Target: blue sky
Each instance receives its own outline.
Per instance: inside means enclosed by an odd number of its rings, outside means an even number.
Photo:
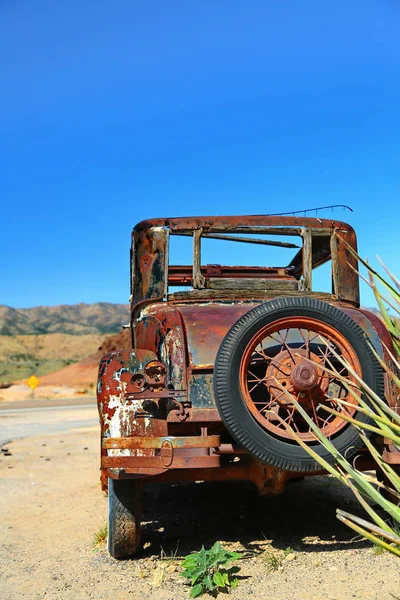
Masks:
[[[96,301],[125,302],[129,295],[129,234],[135,222],[148,217],[199,214],[258,214],[340,203],[352,205],[354,214],[335,212],[334,217],[350,221],[358,232],[360,252],[372,260],[378,253],[394,272],[400,273],[398,245],[400,181],[400,2],[393,0],[316,1],[161,1],[19,1],[3,0],[0,4],[0,190],[2,201],[0,303],[16,307]],[[372,304],[372,295],[364,289],[363,304]]]

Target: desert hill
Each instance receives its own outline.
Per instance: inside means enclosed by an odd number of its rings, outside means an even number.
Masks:
[[[97,380],[98,368],[100,359],[107,353],[117,349],[131,349],[131,337],[130,330],[121,330],[118,334],[106,338],[97,350],[90,355],[75,363],[41,377],[40,382],[40,386],[65,386],[79,388],[87,388],[93,391]]]
[[[26,379],[33,373],[40,377],[60,370],[95,354],[107,335],[116,334],[121,330],[121,326],[129,321],[129,306],[122,304],[101,303],[89,304],[80,304],[72,305],[45,306],[23,309],[17,309],[0,305],[0,385]]]
[[[30,308],[16,309],[0,304],[0,335],[13,336],[17,335],[48,334],[58,333],[74,335],[101,334],[110,334],[118,332],[123,324],[129,322],[129,306],[124,304],[101,303],[51,306],[41,306]]]
[[[73,335],[60,333],[53,334],[33,335],[20,335],[12,336],[0,335],[0,384],[9,383],[26,379],[33,373],[40,377],[45,374],[53,372],[78,361],[96,352],[104,340],[104,334]]]

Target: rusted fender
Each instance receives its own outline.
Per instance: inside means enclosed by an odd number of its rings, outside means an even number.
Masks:
[[[149,362],[157,359],[155,353],[150,350],[137,349],[129,351],[124,350],[112,352],[103,357],[99,366],[98,388],[97,390],[98,408],[102,433],[102,437],[121,438],[133,436],[162,436],[167,434],[167,424],[165,419],[154,418],[143,413],[142,407],[143,401],[143,394],[138,393],[138,390],[131,378],[139,374],[144,376],[144,368]],[[117,456],[130,455],[130,450],[112,450]]]
[[[142,309],[137,317],[134,321],[134,332],[135,346],[139,348],[146,348],[152,351],[162,360],[166,367],[168,380],[171,385],[177,390],[187,389],[187,378],[186,341],[184,331],[184,327],[181,315],[179,311],[173,307],[169,306],[165,303],[154,303]]]
[[[234,323],[244,314],[254,307],[257,303],[234,302],[230,303],[209,303],[190,305],[167,306],[163,303],[152,304],[142,310],[135,324],[135,340],[138,347],[151,349],[162,357],[166,365],[170,365],[169,377],[174,386],[179,389],[186,376],[186,347],[190,367],[196,369],[213,368],[217,352],[224,337]]]

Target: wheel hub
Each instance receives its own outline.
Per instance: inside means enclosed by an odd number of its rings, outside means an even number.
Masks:
[[[288,392],[295,395],[296,399],[303,403],[308,403],[311,396],[320,397],[321,393],[326,392],[328,385],[328,380],[324,375],[323,371],[318,366],[323,360],[315,354],[301,350],[293,349],[292,351],[284,350],[277,354],[271,362],[267,370],[266,377],[266,383],[271,399],[275,400],[281,405],[293,405],[291,399],[287,396],[282,388]]]
[[[313,389],[317,384],[319,379],[319,375],[317,369],[315,365],[305,361],[302,361],[293,368],[291,375],[291,381],[294,388],[298,391],[308,391]]]

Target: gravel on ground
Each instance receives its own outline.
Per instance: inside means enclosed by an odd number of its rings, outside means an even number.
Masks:
[[[239,562],[241,582],[231,595],[232,600],[262,599],[285,600],[392,600],[400,597],[400,561],[391,555],[379,553],[368,543],[359,539],[334,517],[336,508],[361,513],[350,492],[331,478],[318,476],[290,484],[284,494],[276,497],[258,497],[251,485],[239,483],[148,484],[145,489],[143,526],[145,546],[140,559],[118,561],[110,557],[103,542],[95,546],[94,537],[105,524],[107,500],[100,487],[98,465],[99,436],[97,426],[63,433],[22,439],[7,444],[0,454],[0,597],[5,600],[140,600],[147,597],[156,600],[180,600],[189,597],[189,589],[180,573],[180,560],[188,553],[210,546],[218,539],[225,548],[245,552],[245,558]]]

